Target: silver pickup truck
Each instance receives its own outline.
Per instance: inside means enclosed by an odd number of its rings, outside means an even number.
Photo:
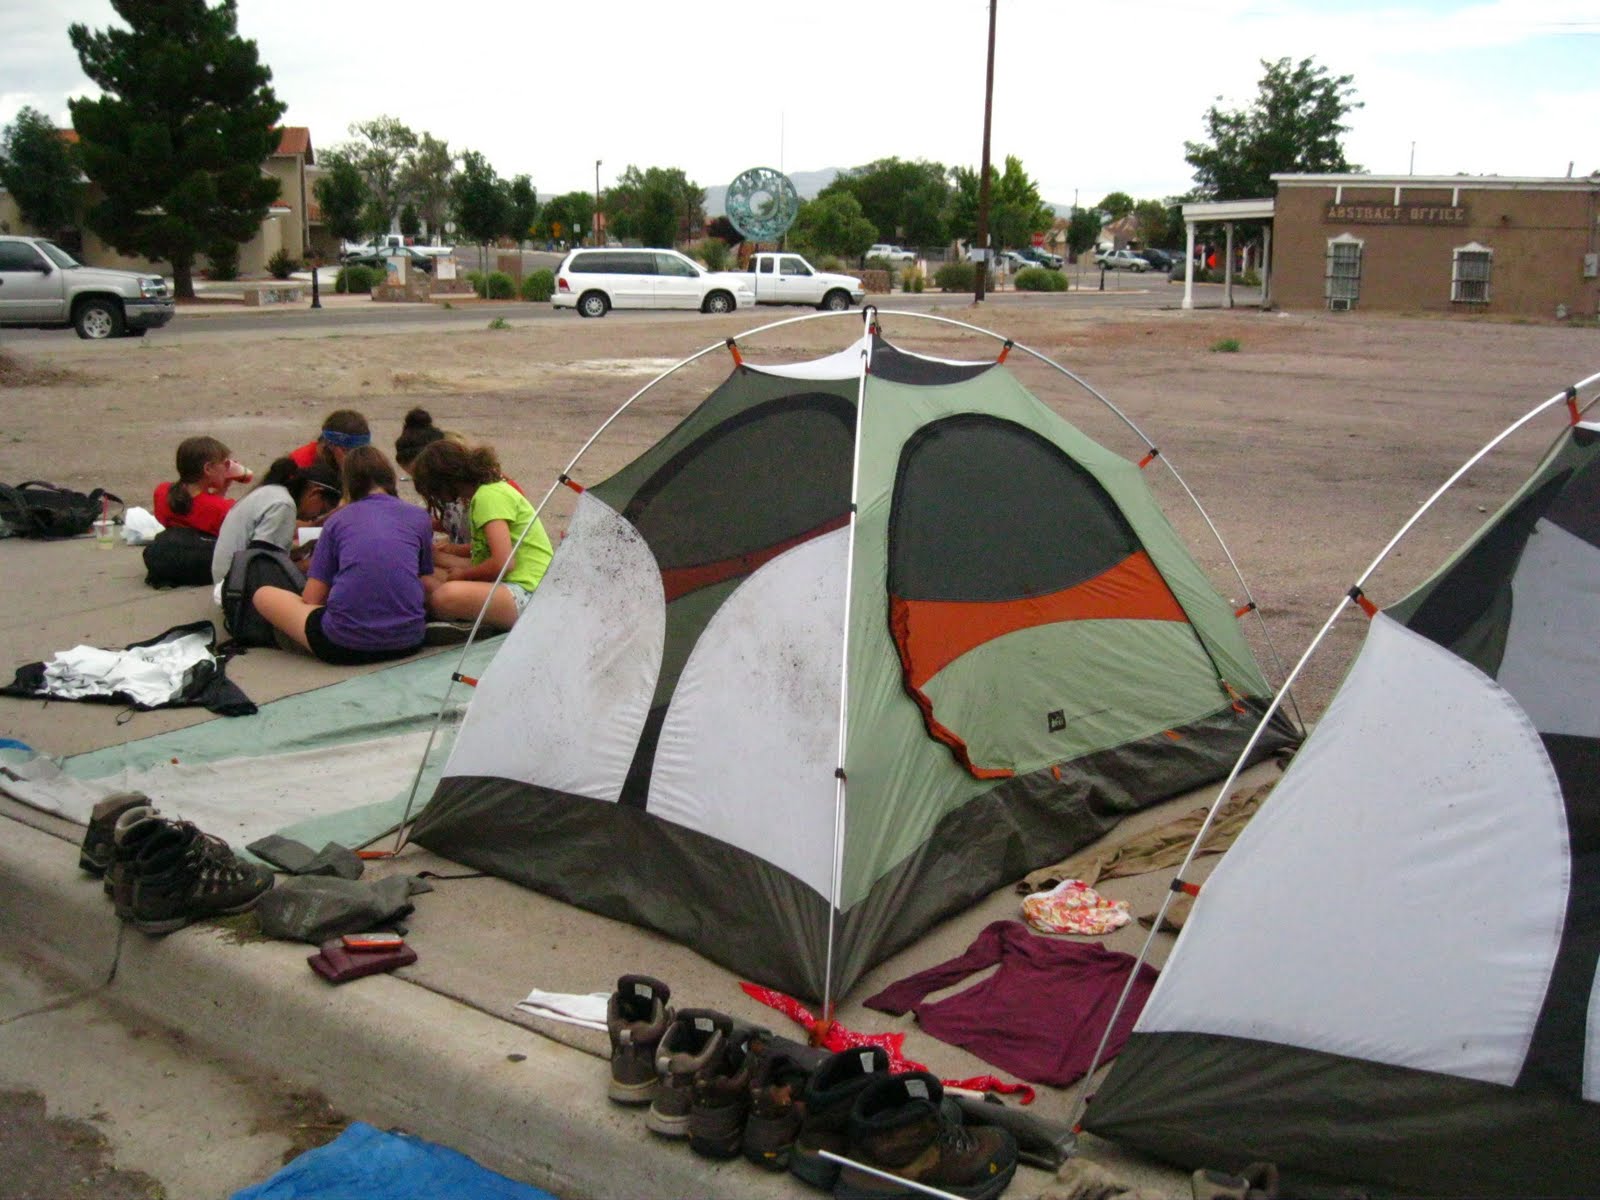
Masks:
[[[149,329],[166,325],[176,313],[171,290],[162,276],[84,266],[51,242],[35,237],[0,236],[0,327],[73,327],[82,339],[101,339],[126,335],[141,336]]]

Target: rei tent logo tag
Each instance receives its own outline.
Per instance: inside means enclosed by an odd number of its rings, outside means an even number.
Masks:
[[[1066,724],[1064,710],[1052,710],[1047,715],[1048,732],[1059,732],[1065,730]]]

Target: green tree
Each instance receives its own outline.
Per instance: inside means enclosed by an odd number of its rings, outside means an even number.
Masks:
[[[856,199],[864,217],[875,225],[879,241],[919,246],[939,246],[949,239],[948,210],[953,196],[948,171],[942,164],[922,160],[908,161],[890,157],[842,173],[820,191],[819,197],[848,193]]]
[[[859,258],[877,239],[879,230],[863,213],[854,195],[847,191],[834,191],[801,205],[791,232],[795,241],[816,252],[851,259]]]
[[[401,205],[408,196],[407,185],[413,157],[419,145],[418,137],[409,127],[394,117],[381,116],[349,126],[349,131],[355,140],[340,147],[350,158],[365,179],[370,197],[369,227],[376,235],[388,232]]]
[[[112,0],[112,6],[128,27],[96,31],[74,23],[68,34],[84,71],[102,95],[69,101],[82,168],[104,197],[88,211],[88,226],[119,251],[171,263],[177,296],[193,297],[193,264],[197,253],[220,243],[242,243],[254,234],[280,190],[277,181],[263,174],[262,165],[278,144],[277,122],[285,109],[270,86],[271,70],[260,62],[255,42],[238,36],[235,0],[211,6],[203,0]]]
[[[1017,156],[1006,156],[1003,172],[990,167],[990,197],[989,226],[991,242],[996,250],[1030,245],[1032,234],[1050,229],[1055,213],[1041,200],[1037,184],[1028,176]],[[955,185],[951,208],[950,230],[953,235],[971,243],[976,241],[980,181],[978,171],[963,166],[953,170]]]
[[[1247,199],[1274,195],[1271,174],[1291,172],[1320,173],[1354,172],[1362,169],[1347,162],[1339,136],[1349,130],[1344,118],[1362,105],[1356,99],[1351,75],[1332,76],[1310,57],[1293,64],[1287,56],[1274,62],[1262,61],[1265,73],[1258,83],[1257,97],[1250,108],[1224,111],[1213,105],[1205,114],[1207,141],[1186,143],[1186,160],[1195,170],[1196,198],[1208,200]]]
[[[1168,209],[1166,204],[1159,200],[1143,200],[1136,203],[1132,210],[1136,225],[1139,241],[1146,247],[1158,247],[1164,245],[1168,237]]]
[[[421,219],[415,206],[408,201],[401,208],[398,220],[399,230],[402,236],[408,239],[415,239],[419,234],[421,227]]]
[[[447,143],[425,132],[419,136],[415,147],[406,159],[398,185],[399,191],[413,203],[433,239],[437,241],[446,222],[450,203],[450,181],[455,169],[456,157],[450,150]]]
[[[0,136],[0,186],[10,193],[23,220],[44,235],[52,238],[76,221],[83,200],[80,173],[68,143],[44,113],[26,105]]]
[[[324,224],[329,233],[342,241],[357,241],[365,228],[364,215],[369,202],[367,185],[359,170],[348,157],[335,150],[322,155],[322,171],[312,187],[321,211]]]
[[[1107,221],[1117,221],[1133,213],[1136,207],[1135,200],[1125,192],[1116,191],[1106,195],[1096,207],[1105,217]]]
[[[1079,208],[1074,211],[1069,219],[1067,233],[1068,246],[1074,256],[1081,256],[1095,245],[1104,222],[1102,214],[1095,209],[1087,208]]]
[[[678,239],[698,232],[703,222],[704,191],[690,180],[681,169],[653,167],[642,169],[630,164],[606,194],[604,208],[609,230],[620,238],[635,239],[654,246],[670,246]]]
[[[546,202],[540,210],[535,226],[538,236],[553,239],[563,239],[573,243],[592,225],[594,213],[594,197],[586,191],[576,191],[560,195]]]
[[[480,267],[483,263],[484,247],[503,233],[509,224],[510,202],[507,186],[484,156],[477,151],[467,151],[462,157],[460,170],[452,179],[452,200],[455,219],[461,230],[480,247]]]
[[[522,174],[513,178],[507,186],[507,222],[506,231],[517,243],[519,250],[533,233],[533,227],[538,215],[537,193],[528,175]],[[519,255],[519,278],[521,260]]]

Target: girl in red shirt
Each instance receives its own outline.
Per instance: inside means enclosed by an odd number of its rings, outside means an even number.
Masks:
[[[248,482],[253,475],[236,461],[223,443],[212,437],[192,437],[180,443],[175,456],[178,480],[157,485],[154,491],[153,508],[156,519],[165,527],[182,526],[215,537],[234,501],[224,495],[234,482]]]

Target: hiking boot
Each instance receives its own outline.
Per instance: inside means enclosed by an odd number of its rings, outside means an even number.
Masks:
[[[725,1015],[708,1009],[688,1009],[679,1011],[658,1044],[655,1062],[658,1078],[657,1088],[646,1116],[646,1128],[660,1136],[672,1138],[688,1138],[694,1075],[720,1056],[731,1034],[731,1019]]]
[[[745,1159],[762,1168],[773,1172],[788,1170],[793,1145],[801,1124],[803,1094],[811,1073],[793,1054],[768,1044],[757,1056],[750,1079],[750,1110],[746,1122],[741,1147]]]
[[[149,840],[163,831],[175,828],[177,823],[162,817],[153,807],[136,806],[127,810],[119,817],[114,826],[110,864],[103,879],[104,890],[111,899],[118,917],[126,920],[131,919],[133,872],[138,855]]]
[[[274,875],[268,867],[239,860],[225,842],[184,822],[149,838],[132,866],[131,924],[147,934],[160,935],[176,931],[198,919],[247,911],[254,907],[259,897],[273,886]]]
[[[153,810],[149,797],[136,791],[109,795],[94,806],[80,850],[79,867],[93,876],[103,876],[111,864],[115,826],[124,813],[136,807]]]
[[[849,1115],[857,1096],[874,1078],[888,1075],[890,1061],[882,1047],[873,1046],[837,1052],[818,1066],[805,1087],[801,1104],[801,1120],[789,1157],[789,1170],[804,1182],[824,1191],[832,1190],[839,1174],[839,1165],[820,1156],[822,1149],[841,1155],[846,1152]]]
[[[658,1045],[672,1019],[672,1010],[668,1005],[671,990],[665,983],[644,975],[623,975],[607,1005],[607,1025],[611,1048],[611,1064],[608,1096],[613,1102],[626,1105],[649,1104],[657,1091],[658,1077],[655,1060]]]
[[[752,1069],[771,1037],[767,1031],[746,1028],[724,1039],[722,1050],[694,1074],[692,1086],[692,1096],[688,1130],[691,1150],[703,1156],[720,1159],[731,1159],[739,1155],[749,1110]]]
[[[939,1080],[929,1073],[918,1071],[875,1079],[859,1092],[849,1118],[849,1157],[866,1166],[909,1181],[972,1200],[990,1200],[1004,1190],[1016,1170],[1017,1148],[1011,1133],[996,1127],[967,1127],[954,1123],[942,1109],[943,1092]],[[915,1188],[847,1165],[841,1171],[834,1192],[835,1200],[916,1200],[922,1194]]]

